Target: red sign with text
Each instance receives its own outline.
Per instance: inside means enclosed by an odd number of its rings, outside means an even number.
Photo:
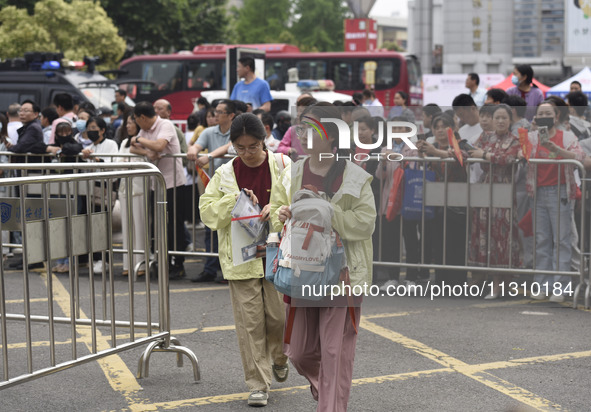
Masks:
[[[372,19],[345,19],[345,51],[372,51],[377,49],[377,22]]]

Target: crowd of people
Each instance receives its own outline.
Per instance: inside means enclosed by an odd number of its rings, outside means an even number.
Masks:
[[[360,308],[357,304],[350,323],[347,306],[302,308],[294,315],[291,343],[282,344],[286,320],[293,303],[288,297],[282,297],[265,278],[265,264],[259,259],[235,267],[232,257],[231,211],[241,190],[262,208],[261,218],[278,232],[289,217],[292,191],[310,185],[325,193],[334,207],[333,224],[344,244],[352,284],[379,282],[381,291],[393,286],[410,287],[431,276],[420,264],[439,264],[434,281],[452,284],[494,282],[487,299],[496,299],[511,276],[494,268],[530,268],[545,271],[568,271],[583,264],[577,244],[581,226],[575,212],[580,205],[580,177],[572,165],[551,163],[555,159],[575,159],[591,169],[591,128],[587,98],[575,81],[566,100],[547,97],[532,83],[533,71],[528,65],[514,68],[512,89],[480,89],[478,74],[470,73],[465,80],[469,93],[459,94],[448,109],[429,103],[420,108],[410,106],[407,93],[396,92],[395,106],[386,111],[371,89],[354,94],[351,102],[321,103],[307,92],[298,97],[294,119],[287,111],[270,115],[272,97],[265,82],[255,77],[253,58],[242,58],[238,65],[239,81],[230,98],[210,103],[201,97],[183,132],[169,120],[174,109],[164,100],[127,107],[124,90],[118,90],[113,108],[96,108],[88,102],[76,103],[69,94],[56,94],[52,107],[40,109],[32,100],[11,105],[6,116],[0,114],[2,149],[19,154],[54,154],[64,161],[72,161],[78,155],[87,161],[110,162],[115,154],[136,154],[138,158],[122,157],[118,161],[152,161],[164,175],[168,216],[167,236],[171,251],[194,251],[197,239],[191,237],[186,225],[203,221],[206,252],[220,252],[220,258],[207,257],[202,272],[191,277],[194,282],[221,281],[229,285],[246,384],[250,388],[249,406],[266,406],[272,377],[281,383],[288,378],[288,357],[299,373],[308,379],[319,411],[346,411],[350,388]],[[421,218],[403,212],[405,206],[395,207],[405,178],[418,172],[433,181],[461,183],[510,183],[514,190],[511,207],[440,206],[421,211]],[[386,120],[420,124],[413,151],[402,140],[371,149],[342,150],[337,126],[324,124],[325,139],[316,129],[310,132],[306,121],[338,116],[352,127],[362,145],[372,145],[385,134]],[[153,199],[154,192],[144,193],[142,179],[132,179],[130,188],[123,178],[117,189],[122,209],[143,213],[144,195]],[[123,214],[123,248],[145,249],[145,216]],[[563,302],[570,278],[543,274],[533,279],[540,283],[560,284],[558,294],[553,286],[531,297]],[[206,171],[212,179],[195,201],[199,208],[191,210],[195,165]],[[184,256],[169,256],[169,279],[185,278]],[[365,160],[364,155],[394,153],[426,159],[422,161]],[[128,275],[143,260],[143,256],[124,254],[122,275]],[[93,272],[103,273],[106,254],[93,255]],[[400,262],[403,256],[408,266],[403,275],[399,267],[383,266],[376,262]],[[68,259],[57,260],[54,271],[67,273],[70,269]],[[529,217],[536,232],[531,237],[520,226]],[[450,270],[444,266],[462,267],[467,263],[486,271]],[[86,199],[78,198],[78,213],[87,211]],[[528,159],[544,159],[548,163],[528,163]],[[319,153],[339,154],[323,160]],[[461,152],[456,151],[450,133],[459,145]],[[136,275],[145,275],[146,267],[140,267]],[[406,128],[398,125],[394,132],[406,132]],[[167,156],[186,153],[186,158]]]

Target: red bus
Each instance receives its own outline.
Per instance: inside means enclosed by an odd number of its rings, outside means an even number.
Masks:
[[[387,109],[394,104],[394,96],[397,91],[403,91],[409,94],[411,105],[422,105],[421,70],[417,56],[389,51],[357,52],[300,52],[296,46],[285,44],[252,44],[250,45],[197,45],[192,52],[182,52],[164,55],[140,55],[124,60],[119,67],[125,73],[119,74],[119,82],[129,79],[128,90],[130,97],[137,101],[154,101],[161,98],[169,100],[173,108],[175,119],[185,119],[193,110],[193,101],[205,90],[225,90],[226,69],[225,64],[226,49],[230,47],[244,47],[266,50],[265,77],[272,90],[285,90],[285,84],[288,79],[288,69],[297,67],[299,80],[312,80],[327,79],[333,80],[336,92],[351,94],[364,89],[364,62],[374,60],[377,64],[375,75],[375,94]],[[133,80],[143,80],[133,85]]]

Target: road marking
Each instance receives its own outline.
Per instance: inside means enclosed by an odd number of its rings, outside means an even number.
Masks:
[[[219,395],[197,398],[164,402],[160,402],[151,404],[159,410],[167,410],[185,407],[209,405],[247,400],[250,393],[247,392],[223,395]],[[453,373],[454,371],[450,368],[442,368],[437,369],[381,376],[378,377],[353,379],[352,386],[359,386],[369,384],[397,381],[402,381],[410,379],[442,373]],[[272,389],[269,392],[276,393],[289,392],[294,393],[303,392],[309,392],[309,385],[302,385],[284,388]],[[132,411],[139,411],[141,405],[128,405]]]
[[[478,369],[478,365],[470,365],[453,357],[413,339],[404,336],[398,333],[380,326],[362,317],[360,327],[401,345],[421,355],[442,365],[477,381],[526,405],[542,410],[561,410],[560,406],[525,389],[497,377],[489,373]]]
[[[111,387],[125,398],[128,403],[141,404],[149,401],[138,396],[143,389],[137,381],[134,375],[120,357],[121,356],[114,354],[96,361],[103,371]],[[53,281],[53,292],[55,299],[59,306],[66,316],[70,316],[70,306],[69,293],[57,276],[52,275]],[[92,351],[92,341],[91,328],[77,328],[77,333],[82,337],[78,340],[84,343],[90,352]],[[109,339],[101,334],[97,327],[96,334],[97,351],[104,350],[110,348]],[[80,314],[81,318],[86,318],[86,315],[81,310]],[[47,285],[46,275],[42,275],[43,278]]]

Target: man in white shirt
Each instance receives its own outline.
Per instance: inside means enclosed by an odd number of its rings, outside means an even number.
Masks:
[[[182,196],[184,192],[178,189],[183,187],[186,181],[181,158],[177,157],[166,157],[160,158],[161,154],[181,154],[180,145],[173,123],[169,120],[160,118],[151,104],[147,102],[140,102],[134,108],[134,117],[136,122],[141,129],[137,136],[132,138],[130,153],[145,155],[151,158],[158,157],[157,166],[163,174],[166,186],[167,213],[169,217],[167,231],[167,239],[170,250],[185,251],[188,244],[184,235],[183,202],[187,201]],[[169,276],[171,280],[180,279],[185,276],[184,264],[184,256],[169,255]],[[151,196],[153,201],[154,192],[152,191]]]
[[[8,116],[7,133],[11,143],[14,145],[16,145],[18,141],[18,134],[17,130],[21,128],[23,125],[19,118],[19,111],[22,106],[18,103],[14,103],[9,106],[7,114]]]
[[[461,140],[467,140],[470,145],[474,145],[483,132],[480,122],[479,111],[474,101],[470,95],[466,94],[460,94],[452,101],[452,106],[455,113],[464,125],[458,130]],[[479,163],[475,163],[470,166],[470,182],[474,183],[478,182],[482,174],[482,170]]]
[[[478,73],[468,73],[465,83],[465,87],[469,89],[470,93],[469,94],[472,98],[477,106],[479,107],[484,105],[486,98],[486,89],[479,87],[480,80]]]
[[[264,141],[266,148],[271,152],[275,152],[279,145],[280,141],[274,138],[272,132],[274,124],[273,118],[271,114],[264,112],[266,113],[261,113],[257,115],[264,125],[267,136]]]
[[[370,112],[372,116],[377,116],[384,117],[383,104],[376,98],[375,94],[372,90],[366,89],[362,92],[363,98],[363,104]]]

